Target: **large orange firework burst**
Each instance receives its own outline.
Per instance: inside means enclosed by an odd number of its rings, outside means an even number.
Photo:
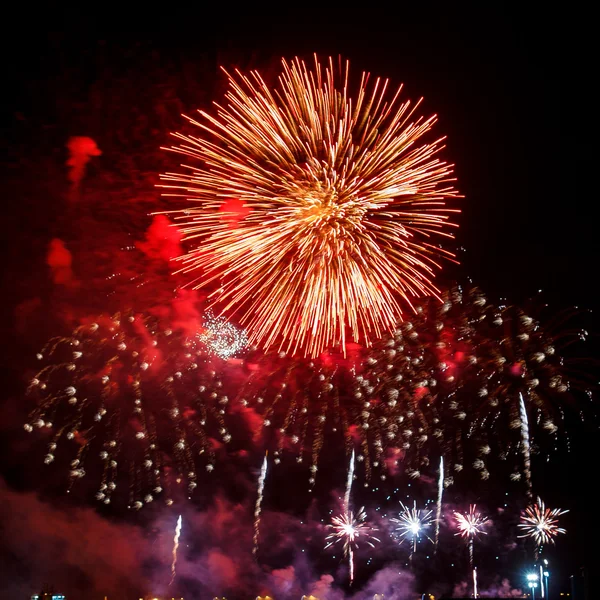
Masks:
[[[414,297],[438,293],[431,279],[441,256],[453,256],[439,246],[440,236],[451,237],[449,214],[456,211],[445,207],[444,200],[459,196],[453,187],[452,167],[436,158],[444,139],[426,143],[423,139],[436,122],[436,116],[425,118],[416,115],[419,104],[400,100],[400,89],[390,93],[389,82],[363,74],[355,97],[350,96],[349,63],[321,65],[317,58],[311,70],[298,58],[283,64],[278,87],[271,89],[258,73],[228,75],[229,85],[225,106],[217,105],[216,117],[201,111],[201,122],[187,118],[204,133],[199,137],[174,134],[183,143],[172,150],[201,161],[199,166],[185,165],[187,172],[164,174],[165,186],[192,203],[178,215],[186,238],[199,244],[184,257],[182,271],[197,273],[197,288],[217,283],[210,299],[225,312],[236,311],[255,345],[314,357],[328,347],[345,346],[346,340],[369,342],[391,328]],[[239,202],[240,211],[230,209]]]

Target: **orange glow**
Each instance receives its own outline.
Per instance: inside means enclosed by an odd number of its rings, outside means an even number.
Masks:
[[[178,226],[196,247],[182,258],[182,271],[195,273],[194,287],[216,287],[209,297],[213,306],[229,316],[235,314],[256,346],[315,357],[327,349],[353,342],[368,344],[393,327],[414,297],[438,294],[432,280],[439,258],[454,256],[439,246],[440,236],[451,239],[449,214],[458,210],[445,208],[445,199],[459,197],[453,186],[452,167],[436,158],[444,141],[422,142],[437,118],[416,115],[419,102],[399,101],[401,88],[391,92],[389,82],[363,74],[354,98],[349,91],[349,63],[321,65],[317,58],[311,70],[299,59],[283,63],[278,88],[270,89],[257,72],[231,74],[224,105],[217,105],[216,117],[200,110],[200,121],[187,118],[203,132],[199,137],[174,134],[181,144],[171,150],[198,161],[180,173],[168,173],[162,177],[168,195],[187,198],[189,206],[177,212]]]

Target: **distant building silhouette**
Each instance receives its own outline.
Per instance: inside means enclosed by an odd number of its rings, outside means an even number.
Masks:
[[[582,567],[577,575],[571,575],[571,600],[591,600],[591,596],[589,590],[589,583],[587,574],[585,568]]]

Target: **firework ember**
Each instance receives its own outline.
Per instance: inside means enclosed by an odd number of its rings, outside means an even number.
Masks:
[[[43,365],[31,381],[28,393],[38,401],[25,426],[26,431],[38,430],[49,437],[45,462],[49,464],[70,454],[70,485],[86,475],[86,469],[102,478],[95,498],[108,505],[121,477],[126,473],[129,480],[129,506],[137,510],[161,496],[168,505],[173,502],[170,492],[174,485],[187,483],[188,496],[197,488],[201,470],[211,472],[215,463],[215,439],[225,444],[231,439],[224,417],[228,399],[223,390],[222,361],[200,343],[192,342],[159,319],[131,313],[99,317],[80,326],[68,336],[51,340],[37,356]]]
[[[353,97],[348,63],[322,65],[316,58],[312,71],[298,58],[289,63],[284,60],[278,89],[271,90],[258,73],[230,75],[226,106],[217,106],[217,116],[200,111],[201,121],[188,120],[202,130],[203,137],[175,135],[183,144],[172,149],[201,163],[184,174],[170,173],[163,176],[165,186],[191,202],[178,216],[185,238],[199,243],[183,260],[182,271],[197,273],[197,288],[218,284],[210,299],[225,310],[236,309],[253,345],[316,357],[328,347],[344,347],[348,340],[367,344],[392,327],[415,297],[439,293],[431,280],[440,258],[453,256],[440,248],[438,241],[451,236],[450,210],[444,200],[459,197],[453,186],[452,167],[436,158],[443,145],[443,140],[424,141],[437,119],[417,116],[418,105],[400,101],[400,89],[390,92],[389,82],[364,74]]]

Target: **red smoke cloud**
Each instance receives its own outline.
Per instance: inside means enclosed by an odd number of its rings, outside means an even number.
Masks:
[[[66,247],[63,241],[57,238],[53,238],[50,242],[46,259],[47,264],[50,267],[52,280],[57,285],[71,286],[74,282],[74,275],[72,269],[72,256],[70,252]]]
[[[69,152],[69,157],[66,164],[69,169],[69,173],[68,177],[71,184],[71,199],[77,199],[81,182],[85,174],[85,167],[92,157],[100,156],[102,153],[93,139],[89,137],[82,136],[70,137],[67,144],[67,148]]]
[[[172,308],[173,316],[172,320],[173,328],[184,331],[186,335],[191,336],[197,334],[201,330],[202,324],[202,320],[200,311],[198,307],[199,301],[197,290],[183,289],[179,289],[175,297],[172,302]]]
[[[153,219],[152,223],[147,230],[145,236],[145,241],[137,242],[136,245],[150,260],[158,260],[168,262],[182,254],[182,249],[180,243],[182,238],[182,234],[179,229],[172,225],[168,218],[163,215],[156,215]]]
[[[2,587],[8,597],[27,597],[36,592],[47,582],[68,594],[91,590],[105,591],[115,598],[124,598],[135,589],[135,583],[142,579],[143,551],[146,545],[142,532],[133,525],[115,524],[103,519],[90,508],[57,508],[45,503],[32,494],[21,494],[11,490],[0,480],[0,504],[2,508],[0,515],[0,530],[4,541],[0,556],[0,570],[3,574]]]

